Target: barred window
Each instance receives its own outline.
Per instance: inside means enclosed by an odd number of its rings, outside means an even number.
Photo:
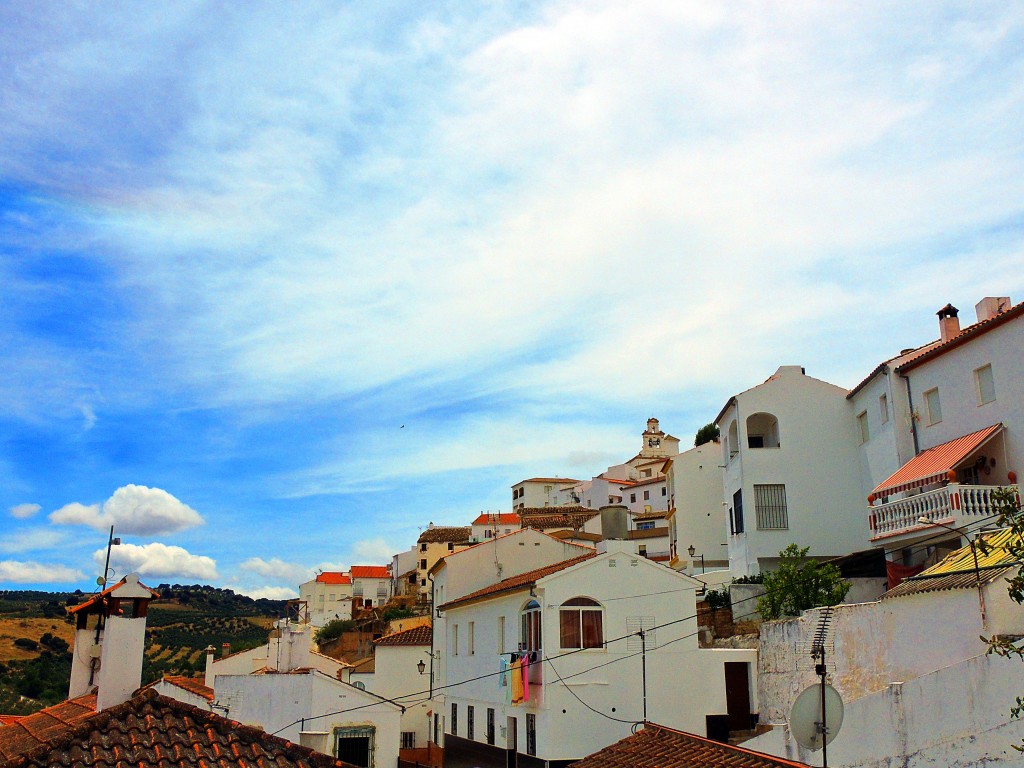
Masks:
[[[788,514],[785,489],[785,484],[755,484],[754,488],[757,529],[788,529]]]

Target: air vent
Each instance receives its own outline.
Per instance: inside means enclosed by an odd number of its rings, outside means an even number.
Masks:
[[[617,561],[614,559],[609,559],[608,561],[608,565],[610,568],[618,566],[617,565]]]

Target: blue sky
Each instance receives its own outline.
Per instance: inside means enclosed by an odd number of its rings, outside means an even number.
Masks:
[[[883,358],[937,336],[936,310],[950,300],[969,318],[982,295],[1024,296],[1024,9],[1022,3],[727,3],[585,2],[282,4],[57,4],[7,3],[0,11],[0,561],[0,587],[89,588],[110,522],[124,538],[115,569],[140,568],[146,582],[212,582],[258,595],[283,596],[314,568],[379,561],[411,545],[426,522],[465,524],[481,510],[509,509],[509,485],[533,474],[588,476],[633,453],[650,414],[685,441],[734,393],[763,380],[781,364],[801,364],[814,376],[850,387]]]

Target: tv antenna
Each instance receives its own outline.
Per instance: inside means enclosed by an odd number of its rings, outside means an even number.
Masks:
[[[822,768],[827,768],[827,745],[834,740],[842,725],[844,710],[842,699],[837,690],[826,682],[826,653],[830,646],[828,638],[834,608],[828,605],[823,609],[812,639],[810,654],[815,660],[815,672],[820,678],[820,684],[810,686],[800,693],[791,710],[789,726],[794,739],[803,747],[812,751],[822,750],[823,756]]]

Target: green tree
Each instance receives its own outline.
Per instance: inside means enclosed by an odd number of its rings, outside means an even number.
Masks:
[[[997,489],[992,494],[993,504],[999,516],[998,524],[1012,532],[1008,540],[1000,546],[1007,554],[1007,559],[1017,563],[1017,573],[1006,582],[1010,599],[1019,604],[1024,604],[1024,517],[1020,498],[1017,492],[1011,489]],[[988,646],[988,654],[996,654],[1005,658],[1014,657],[1024,661],[1024,645],[1019,645],[1019,640],[994,635],[990,638],[980,637]],[[1018,696],[1010,711],[1013,718],[1020,718],[1024,711],[1024,697]],[[979,538],[975,546],[984,553],[991,552],[991,545],[987,544],[983,538]],[[1011,745],[1019,752],[1024,752],[1024,743]]]
[[[720,435],[720,431],[718,425],[714,423],[709,423],[699,429],[696,434],[694,444],[695,447],[699,446],[718,439]]]
[[[764,575],[765,594],[758,601],[758,609],[763,619],[770,620],[788,616],[797,616],[805,610],[821,606],[834,605],[842,602],[851,586],[849,582],[843,580],[839,569],[834,565],[818,563],[815,559],[806,557],[809,548],[799,548],[795,543],[780,552],[781,561],[777,570]]]
[[[356,627],[355,621],[349,620],[336,619],[326,623],[326,624],[315,632],[313,639],[318,645],[341,636],[344,632],[353,631]]]

